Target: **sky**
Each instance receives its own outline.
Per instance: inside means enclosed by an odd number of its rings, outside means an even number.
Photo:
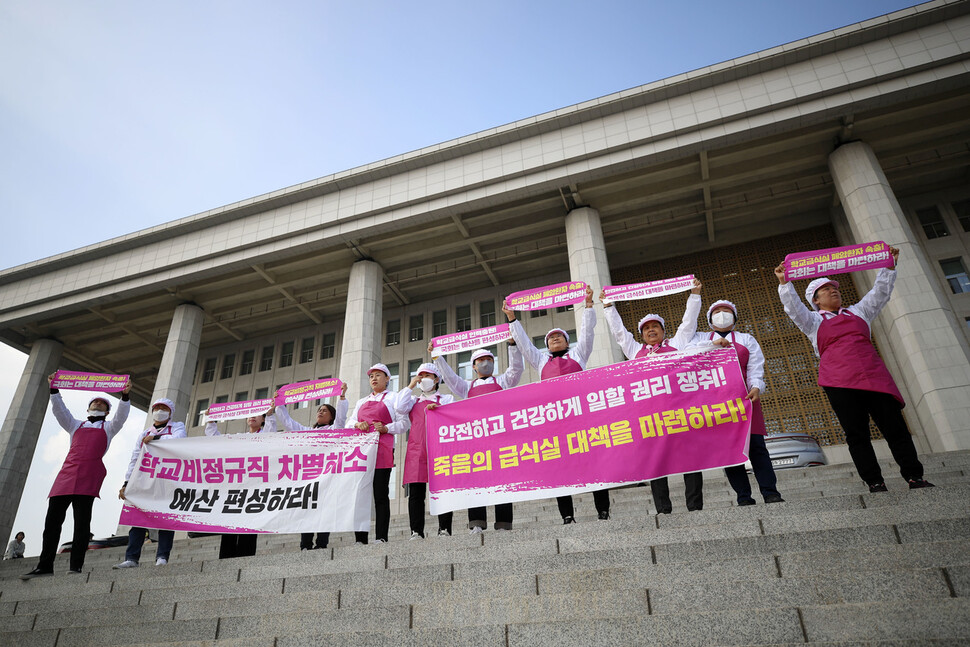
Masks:
[[[737,57],[911,6],[907,0],[759,0],[664,2],[654,0],[438,2],[229,1],[144,3],[127,1],[3,0],[0,4],[0,221],[8,235],[0,268],[16,266],[347,169]],[[67,437],[47,415],[14,530],[25,530],[28,555],[39,553],[46,494],[67,449]],[[121,508],[114,495],[144,413],[135,413],[108,452],[104,500],[96,502],[93,530],[97,536],[113,534]],[[23,354],[0,345],[0,406],[8,407],[26,359]],[[75,392],[65,399],[78,417],[88,398]],[[62,539],[69,539],[72,524],[66,523]]]

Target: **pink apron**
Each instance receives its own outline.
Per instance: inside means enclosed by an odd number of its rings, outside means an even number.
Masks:
[[[472,385],[469,389],[467,397],[474,397],[497,391],[503,390],[493,376],[492,383],[476,386],[472,380]]]
[[[865,390],[886,393],[895,398],[903,408],[905,403],[891,375],[871,342],[869,325],[864,320],[844,308],[839,315],[831,316],[823,314],[823,320],[817,332],[817,345],[820,357],[818,384],[824,386]]]
[[[85,423],[72,434],[70,449],[49,493],[48,497],[67,495],[81,495],[99,497],[101,486],[106,475],[106,469],[101,459],[106,452],[108,445],[107,435],[104,428],[89,426]]]
[[[568,374],[583,371],[582,367],[579,363],[572,359],[567,355],[560,357],[553,357],[543,366],[540,376],[540,380],[544,380]]]
[[[758,435],[766,435],[766,428],[760,399],[754,403],[751,408],[752,412],[750,433]],[[742,375],[747,386],[747,367],[750,356],[750,351],[742,344],[738,343],[734,332],[732,331],[730,335],[732,344],[736,351],[741,369]],[[710,335],[711,340],[715,340],[716,334],[712,332]]]
[[[427,400],[418,401],[411,410],[409,415],[411,423],[410,433],[408,438],[403,476],[403,483],[428,483],[428,466],[426,432],[426,407],[433,403],[440,403],[441,396],[437,395],[434,402]]]
[[[645,344],[641,348],[635,356],[634,359],[645,357],[647,357],[652,354],[675,352],[678,350],[668,344],[667,340],[665,338],[661,343],[655,346],[651,347]]]
[[[368,401],[363,404],[358,412],[358,421],[366,421],[371,423],[378,421],[389,426],[393,421],[390,413],[383,401],[388,393],[384,392],[378,401]],[[376,466],[377,469],[394,467],[394,436],[389,432],[380,435]],[[374,431],[373,424],[371,424],[370,431]]]

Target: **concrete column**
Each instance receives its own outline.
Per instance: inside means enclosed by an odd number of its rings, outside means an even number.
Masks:
[[[192,426],[188,418],[194,413],[191,409],[191,399],[193,376],[197,362],[201,338],[204,315],[203,310],[195,304],[187,303],[178,306],[175,310],[160,364],[158,375],[152,395],[152,401],[159,398],[167,398],[175,402],[176,410],[173,415],[175,420],[185,420],[187,428]],[[151,415],[150,410],[146,419],[145,428],[150,424]]]
[[[4,493],[0,500],[0,544],[5,548],[10,539],[12,529],[49,401],[49,387],[46,377],[56,370],[62,354],[63,346],[60,342],[48,339],[41,339],[34,342],[17,388],[0,431],[0,492]]]
[[[894,294],[880,317],[888,333],[885,337],[900,369],[894,377],[904,383],[911,398],[907,405],[908,415],[916,414],[926,435],[926,443],[931,451],[945,451],[970,448],[970,350],[937,280],[871,148],[863,142],[853,142],[840,147],[829,157],[829,167],[855,242],[882,240],[901,249]],[[873,272],[867,282],[872,285]]]
[[[370,389],[365,373],[368,368],[381,360],[382,304],[382,289],[383,271],[378,263],[367,260],[359,260],[352,267],[349,281],[338,377],[348,384],[348,398],[352,403],[369,393]]]
[[[597,313],[597,323],[594,347],[589,359],[588,367],[593,368],[623,361],[622,352],[616,345],[603,317],[602,306],[598,301],[599,292],[602,287],[611,283],[610,273],[599,214],[596,210],[588,207],[581,207],[573,210],[567,214],[565,224],[571,281],[586,281],[594,290],[594,307]],[[577,307],[575,311],[576,329],[578,334],[582,317],[583,307]]]

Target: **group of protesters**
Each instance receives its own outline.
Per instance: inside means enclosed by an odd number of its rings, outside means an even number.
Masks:
[[[502,309],[509,322],[508,368],[497,375],[495,354],[482,348],[471,353],[471,379],[460,378],[432,344],[427,347],[432,361],[420,365],[410,382],[398,392],[389,391],[391,371],[379,362],[366,371],[370,392],[350,410],[344,383],[336,406],[320,405],[313,426],[300,425],[282,405],[246,420],[248,433],[275,432],[279,424],[287,432],[351,429],[379,434],[373,485],[376,543],[388,542],[390,474],[394,464],[394,438],[409,430],[403,468],[403,483],[408,487],[411,540],[423,539],[429,476],[426,412],[453,402],[517,387],[527,361],[544,381],[585,370],[593,347],[596,322],[592,288],[586,287],[584,307],[574,347],[566,330],[554,328],[545,334],[543,351],[535,346],[506,300]],[[880,269],[873,288],[856,304],[843,307],[838,281],[823,277],[810,282],[801,303],[781,264],[775,271],[785,312],[812,343],[819,358],[819,381],[844,431],[853,463],[871,493],[888,491],[869,437],[869,418],[880,428],[909,488],[933,487],[923,477],[923,469],[901,413],[903,398],[871,341],[870,324],[890,299],[899,251],[890,247],[893,267]],[[696,331],[701,306],[701,282],[694,278],[682,320],[672,336],[667,335],[667,322],[659,314],[647,314],[636,324],[639,337],[626,329],[619,314],[605,292],[599,294],[609,329],[628,361],[705,346],[734,347],[750,404],[749,461],[765,504],[783,502],[765,441],[766,430],[760,401],[765,392],[763,351],[754,336],[735,330],[743,313],[730,300],[714,300],[706,310],[707,332]],[[74,509],[74,533],[69,572],[81,573],[93,506],[106,474],[102,457],[128,417],[130,382],[123,389],[113,417],[107,419],[113,405],[105,397],[93,397],[81,419],[73,418],[52,382],[51,401],[56,422],[70,435],[70,450],[50,492],[40,562],[24,579],[53,573],[54,555],[68,506]],[[175,404],[162,397],[151,404],[151,425],[137,437],[119,497],[125,499],[125,490],[144,445],[186,437],[185,423],[175,421]],[[724,468],[740,507],[756,504],[744,464]],[[220,547],[220,558],[255,554],[256,534],[225,534]],[[703,479],[700,472],[684,474],[687,510],[703,509]],[[132,528],[124,561],[114,568],[137,567],[147,529]],[[649,482],[657,513],[673,512],[666,477]],[[495,504],[494,529],[501,532],[513,529],[513,503]],[[155,565],[166,565],[172,548],[174,530],[159,530]],[[468,509],[468,533],[482,533],[487,527],[486,507]],[[301,534],[301,550],[328,547],[329,532]],[[610,520],[609,490],[592,493],[598,520]],[[576,523],[572,496],[559,496],[556,501],[564,524]],[[438,515],[438,536],[452,535],[453,512]],[[368,544],[368,531],[354,533],[357,544]],[[221,435],[215,422],[207,423],[205,435]],[[443,381],[452,394],[438,392]]]

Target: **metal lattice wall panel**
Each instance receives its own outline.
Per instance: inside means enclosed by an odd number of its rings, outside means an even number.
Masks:
[[[697,331],[709,330],[704,315],[709,304],[718,299],[727,299],[735,303],[739,310],[738,330],[754,335],[760,343],[766,357],[765,378],[767,389],[763,407],[768,433],[805,432],[812,434],[822,445],[845,444],[845,436],[821,388],[817,386],[817,361],[810,343],[785,314],[777,292],[778,282],[772,270],[791,252],[839,246],[832,226],[824,226],[723,248],[611,270],[614,285],[627,284],[693,274],[703,282],[703,305]],[[616,304],[627,328],[634,331],[638,320],[650,312],[659,313],[667,322],[668,334],[672,336],[682,318],[687,296],[683,293],[671,296]],[[859,301],[859,296],[849,275],[838,275],[844,302],[850,304]],[[797,281],[795,287],[800,295],[804,291],[808,281]],[[871,424],[872,439],[881,438],[881,433]]]

